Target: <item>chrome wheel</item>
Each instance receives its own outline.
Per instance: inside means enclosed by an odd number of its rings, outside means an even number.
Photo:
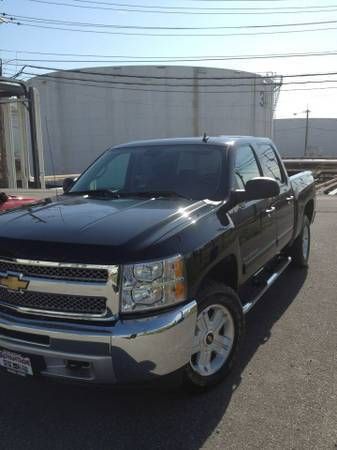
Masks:
[[[201,376],[207,376],[215,374],[225,363],[229,356],[233,346],[235,334],[234,320],[229,310],[224,305],[216,304],[207,307],[198,315],[190,363],[193,370]]]
[[[309,227],[306,223],[303,229],[302,240],[302,247],[303,257],[306,261],[308,258],[309,254],[310,238],[310,234]]]

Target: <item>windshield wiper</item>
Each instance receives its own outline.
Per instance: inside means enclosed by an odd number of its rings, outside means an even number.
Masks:
[[[67,195],[87,195],[91,197],[97,196],[98,198],[103,196],[115,199],[131,197],[159,198],[161,197],[168,198],[182,198],[187,199],[187,197],[180,194],[174,191],[163,191],[159,190],[147,191],[134,191],[136,192],[121,191],[110,189],[105,189],[90,190],[76,191],[71,191],[64,194]]]
[[[92,197],[97,196],[102,196],[114,198],[120,198],[118,191],[119,190],[105,189],[99,189],[95,190],[91,190],[75,191],[71,191],[64,194],[67,195],[78,195],[82,196],[83,195],[87,195]]]
[[[187,199],[187,197],[174,191],[168,191],[155,190],[151,191],[139,191],[133,192],[121,191],[117,192],[117,195],[121,197],[146,197],[152,198],[150,197],[157,198],[163,197],[168,198],[182,198]]]

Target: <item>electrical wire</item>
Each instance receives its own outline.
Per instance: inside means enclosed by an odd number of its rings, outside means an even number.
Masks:
[[[90,0],[72,0],[75,2],[80,3],[95,4],[102,5],[100,4],[122,7],[132,8],[153,9],[172,10],[185,10],[192,11],[190,10],[207,11],[212,10],[216,11],[239,10],[239,11],[246,10],[254,10],[258,11],[265,10],[273,10],[296,9],[305,9],[309,8],[316,9],[322,8],[322,5],[302,6],[268,7],[227,7],[200,7],[174,6],[154,5],[130,4],[113,2],[109,2]],[[227,0],[224,2],[234,1],[236,2],[238,0]],[[276,0],[279,1],[288,1],[286,0]],[[331,5],[326,5],[325,7],[329,7]],[[259,0],[262,1],[270,1],[268,0]],[[241,0],[244,1],[251,1],[249,0]]]
[[[132,7],[132,9],[120,7],[108,6],[98,6],[101,5],[109,5],[109,3],[103,2],[89,2],[92,3],[98,3],[94,6],[86,4],[76,4],[43,0],[27,0],[35,3],[69,7],[85,9],[100,10],[107,10],[121,12],[160,14],[197,15],[263,15],[286,14],[303,13],[307,14],[314,13],[327,13],[336,12],[337,5],[322,7],[327,9],[291,9],[286,11],[284,10],[279,11],[269,10],[254,11],[235,8],[228,8],[222,12],[222,10],[212,11],[207,10],[203,11],[172,10],[150,9],[138,9],[144,7]]]
[[[337,126],[336,129],[329,129],[318,127],[312,126],[311,124],[310,129],[329,132],[335,132],[336,134],[337,130]],[[305,120],[304,118],[303,120]]]
[[[77,78],[72,76],[68,77],[63,75],[41,74],[37,74],[37,76],[44,77],[51,77],[63,79],[83,81],[113,85],[134,86],[143,86],[164,87],[168,88],[173,87],[182,87],[193,88],[192,83],[186,84],[180,83],[178,84],[158,83],[150,83],[139,81],[129,81],[121,80],[123,81],[109,80],[97,80],[86,78]],[[254,85],[251,83],[238,83],[236,84],[203,84],[198,86],[201,88],[207,88],[236,87],[240,87],[247,86],[251,87]],[[256,88],[260,86],[267,87],[268,85],[264,83],[255,83]],[[29,74],[29,72],[23,71],[21,73]],[[78,74],[80,75],[80,71]]]
[[[337,75],[337,72],[324,72],[287,74],[275,74],[263,76],[253,75],[223,76],[210,76],[204,77],[186,76],[158,75],[127,74],[114,73],[116,74],[93,71],[83,69],[62,69],[51,67],[36,65],[27,65],[23,66],[34,69],[72,73],[76,73],[90,75],[119,78],[157,79],[162,80],[192,80],[196,81],[213,80],[211,81],[220,80],[241,80],[245,79],[254,80],[261,80],[265,79],[270,81],[276,78],[294,78],[326,76],[333,76]],[[8,63],[8,65],[17,66],[17,63]]]
[[[53,30],[60,31],[67,31],[85,33],[99,34],[112,35],[135,36],[160,37],[224,37],[247,36],[273,35],[280,34],[298,33],[313,32],[321,31],[336,30],[337,27],[329,27],[317,28],[302,30],[292,30],[282,31],[262,32],[236,33],[209,34],[193,34],[189,33],[179,34],[147,33],[137,32],[135,33],[119,31],[111,31],[89,30],[78,29],[59,27],[53,27],[45,25],[39,25],[28,23],[22,21],[16,22],[11,21],[5,24],[10,24],[19,26],[23,26],[33,28]]]
[[[211,27],[207,26],[185,27],[179,26],[151,26],[106,24],[90,22],[84,22],[70,21],[55,19],[16,15],[12,15],[7,13],[2,13],[2,17],[11,21],[19,21],[39,23],[60,25],[82,27],[106,28],[121,29],[144,30],[170,30],[174,31],[207,30],[230,30],[253,29],[276,28],[292,27],[337,24],[337,20],[316,21],[306,22],[297,22],[277,24],[249,25],[227,26],[213,26]]]
[[[15,61],[36,62],[56,62],[79,63],[91,63],[112,62],[116,63],[137,62],[169,62],[200,61],[246,60],[284,58],[333,56],[337,55],[337,50],[314,52],[286,53],[282,54],[275,53],[275,54],[238,55],[196,55],[171,57],[155,56],[141,56],[119,55],[85,54],[45,52],[20,50],[10,50],[0,48],[0,52],[20,54],[39,55],[65,56],[99,58],[106,58],[103,60],[86,60],[70,59],[66,60],[54,59],[35,59],[15,58]],[[124,58],[117,60],[112,58]]]
[[[123,81],[97,80],[81,77],[83,78],[71,77],[61,74],[56,75],[50,74],[40,74],[29,72],[23,70],[22,73],[44,78],[64,79],[71,81],[81,81],[113,86],[119,85],[124,86],[134,86],[149,87],[153,88],[157,87],[174,88],[180,87],[185,88],[191,88],[193,93],[194,86],[190,84],[186,84],[146,83],[137,81],[128,82],[130,81]],[[277,86],[277,84],[271,85],[251,83],[238,83],[236,84],[207,84],[199,85],[197,89],[204,88],[216,88],[231,87],[235,88],[242,87],[250,87],[252,93],[252,88],[264,87],[262,88]],[[333,83],[337,83],[337,79],[335,80],[316,80],[294,81],[282,83],[283,86],[288,85],[303,85],[312,84]],[[219,90],[215,91],[219,93]],[[209,91],[205,91],[207,94]]]
[[[47,74],[41,75],[35,73],[27,72],[23,72],[24,75],[49,78],[47,79],[52,82],[74,86],[79,86],[92,87],[106,89],[112,89],[116,90],[127,91],[159,93],[179,93],[194,94],[194,90],[189,91],[183,90],[172,90],[152,89],[136,88],[119,86],[103,85],[98,81],[91,80],[90,79],[91,83],[85,82],[85,80],[78,81],[75,79],[65,79],[69,81],[64,81],[64,78],[54,76],[54,77]],[[283,89],[281,93],[301,91],[332,90],[337,89],[337,86],[329,86],[327,87],[301,88],[297,88]],[[252,93],[252,91],[247,91],[243,90],[237,91],[232,90],[228,91],[200,91],[199,89],[198,94],[243,94]],[[271,92],[267,92],[267,94],[271,94]]]

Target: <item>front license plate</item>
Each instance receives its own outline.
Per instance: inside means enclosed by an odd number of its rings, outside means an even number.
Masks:
[[[31,361],[29,357],[13,352],[4,349],[0,349],[0,367],[2,367],[11,373],[23,376],[33,375],[33,371]]]

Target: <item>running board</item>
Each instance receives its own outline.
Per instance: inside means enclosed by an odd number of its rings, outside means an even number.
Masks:
[[[280,276],[292,261],[291,257],[286,257],[282,262],[277,269],[265,282],[262,289],[254,299],[248,302],[243,305],[243,313],[246,314],[250,311],[261,298],[265,293],[274,283]]]

